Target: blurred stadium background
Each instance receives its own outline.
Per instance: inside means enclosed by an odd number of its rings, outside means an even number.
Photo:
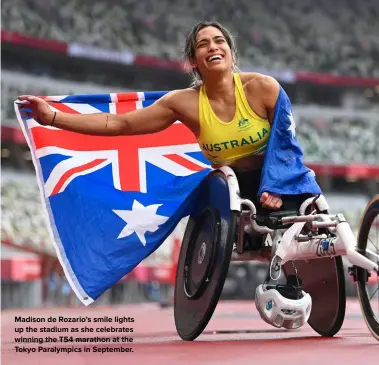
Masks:
[[[51,95],[148,90],[169,90],[189,86],[189,79],[181,59],[181,53],[185,37],[194,23],[206,19],[217,19],[235,34],[239,48],[241,70],[258,71],[276,77],[288,93],[293,104],[298,136],[304,150],[307,164],[314,169],[333,212],[344,212],[356,233],[366,204],[379,188],[379,0],[337,0],[333,1],[287,0],[183,1],[91,0],[3,0],[2,4],[1,151],[1,250],[2,308],[79,305],[64,278],[47,231],[30,154],[15,117],[13,102],[20,94]],[[96,305],[148,301],[169,302],[175,258],[185,226],[183,222],[161,248],[97,301]],[[256,285],[262,281],[266,273],[266,265],[255,263],[232,263],[223,293],[225,299],[253,298]],[[356,295],[350,278],[347,283],[349,295]]]

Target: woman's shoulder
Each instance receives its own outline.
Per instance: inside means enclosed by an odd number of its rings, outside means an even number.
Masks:
[[[250,86],[263,87],[278,87],[279,83],[278,82],[274,77],[260,73],[254,72],[242,72],[240,73],[239,74],[240,78],[243,85],[249,84]]]
[[[272,113],[275,107],[280,91],[280,85],[276,79],[270,76],[262,74],[256,73],[243,73],[245,74],[240,74],[245,93],[248,100],[254,100],[259,99],[261,105],[265,106],[265,109],[269,111],[269,119],[272,120]]]
[[[166,97],[169,98],[173,99],[185,97],[197,96],[199,92],[200,88],[200,85],[199,87],[195,86],[197,87],[192,87],[188,88],[180,89],[173,90],[166,94]]]
[[[258,73],[247,72],[245,73],[240,73],[241,82],[243,85],[245,91],[249,94],[256,95],[260,95],[264,98],[272,98],[276,99],[279,93],[280,85],[276,79],[271,76],[266,75]]]
[[[161,98],[163,99],[165,103],[169,104],[174,105],[183,100],[190,100],[198,96],[199,91],[194,88],[185,88],[183,89],[177,89],[170,91]]]
[[[168,107],[173,110],[179,115],[186,117],[189,120],[196,119],[197,113],[198,103],[198,99],[199,91],[193,88],[186,88],[182,89],[174,90],[165,95],[165,102]]]

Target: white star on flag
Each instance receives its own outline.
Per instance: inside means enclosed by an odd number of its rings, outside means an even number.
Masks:
[[[141,242],[145,247],[146,243],[145,235],[147,231],[154,232],[158,230],[159,226],[166,222],[170,218],[156,214],[157,210],[162,204],[155,204],[147,206],[146,207],[136,200],[134,200],[132,210],[114,210],[112,211],[121,218],[127,223],[123,230],[119,233],[118,239],[126,237],[134,233],[136,233]]]
[[[292,113],[290,113],[288,117],[291,123],[290,124],[289,128],[286,130],[289,130],[291,132],[292,138],[294,138],[296,134],[295,132],[296,128],[296,126]]]

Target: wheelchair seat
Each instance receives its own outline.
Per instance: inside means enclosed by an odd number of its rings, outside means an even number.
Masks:
[[[293,216],[299,216],[300,214],[298,210],[281,210],[283,211],[278,211],[270,213],[268,216],[258,215],[254,216],[257,223],[261,226],[266,226],[271,229],[275,230],[280,229],[284,229],[288,228],[292,225],[290,224],[282,224],[280,220],[284,217]]]

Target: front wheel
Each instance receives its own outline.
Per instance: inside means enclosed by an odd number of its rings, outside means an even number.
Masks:
[[[356,268],[357,278],[357,291],[364,319],[369,329],[375,338],[379,341],[379,277],[377,273],[372,272],[370,277],[367,270],[358,267]],[[368,249],[379,255],[379,195],[376,195],[368,204],[362,218],[358,238],[358,250],[362,255],[366,256],[366,250]]]

